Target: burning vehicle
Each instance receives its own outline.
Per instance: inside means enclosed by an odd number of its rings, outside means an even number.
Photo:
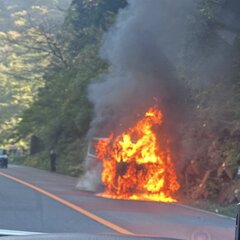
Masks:
[[[121,199],[139,199],[163,201],[170,202],[177,201],[177,193],[195,200],[208,198],[213,191],[217,198],[225,193],[226,186],[219,188],[227,180],[231,186],[235,176],[231,174],[231,166],[219,157],[214,157],[217,147],[212,145],[218,141],[218,133],[213,132],[212,119],[198,113],[207,106],[196,106],[186,83],[187,78],[194,89],[209,83],[214,85],[220,76],[224,80],[225,73],[220,73],[221,71],[229,73],[227,61],[229,54],[226,46],[233,44],[239,31],[239,1],[222,1],[213,1],[216,6],[216,17],[213,40],[219,48],[216,54],[214,50],[211,57],[199,48],[198,40],[191,40],[195,44],[186,53],[184,59],[177,57],[191,37],[188,18],[195,7],[194,1],[178,1],[173,3],[169,1],[154,1],[156,5],[143,0],[140,5],[134,1],[126,11],[130,15],[119,14],[116,24],[105,34],[101,50],[101,57],[109,63],[109,71],[90,84],[88,90],[88,97],[93,106],[94,117],[91,122],[88,137],[99,136],[109,136],[107,141],[103,139],[96,139],[94,147],[97,151],[92,156],[88,155],[85,181],[99,193],[99,188],[95,188],[95,179],[92,185],[92,178],[98,178],[104,189],[100,195],[105,197]],[[186,72],[181,77],[181,67],[185,59],[187,64]],[[202,15],[197,14],[192,20],[197,24]],[[228,202],[227,197],[220,197],[219,203]],[[144,14],[151,17],[143,18]],[[229,195],[234,196],[234,191]]]
[[[162,112],[157,109],[157,107],[151,107],[135,125],[123,133],[117,136],[111,134],[108,139],[94,139],[98,140],[95,146],[96,148],[96,160],[102,162],[102,172],[101,179],[105,189],[104,193],[99,194],[100,196],[118,199],[147,200],[170,202],[175,202],[174,193],[178,190],[180,186],[177,179],[173,163],[171,153],[168,146],[168,142],[165,136],[159,136],[156,129],[161,128],[163,121],[163,117]]]

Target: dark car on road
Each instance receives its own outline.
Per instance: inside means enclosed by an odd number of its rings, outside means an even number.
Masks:
[[[3,168],[7,168],[8,166],[8,159],[7,150],[2,148],[0,148],[0,167]]]

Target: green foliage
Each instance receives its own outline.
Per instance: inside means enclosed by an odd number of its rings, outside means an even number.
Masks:
[[[34,167],[42,169],[50,169],[50,162],[49,157],[46,152],[42,152],[34,155],[27,155],[18,157],[14,157],[12,160],[13,163],[16,164],[22,165],[24,164],[28,166]]]
[[[210,199],[217,199],[221,190],[221,181],[229,181],[229,185],[233,186],[238,181],[235,177],[240,163],[239,158],[239,148],[240,124],[239,126],[240,110],[239,73],[240,69],[239,58],[240,54],[239,41],[239,37],[236,37],[233,45],[228,43],[218,34],[219,24],[217,20],[222,6],[215,1],[207,0],[200,1],[199,13],[195,19],[191,21],[192,34],[184,51],[184,59],[183,70],[186,79],[189,79],[189,87],[192,93],[191,112],[191,117],[184,127],[188,131],[183,131],[185,147],[189,149],[184,157],[186,162],[192,159],[196,159],[201,167],[202,174],[201,179],[208,169],[215,170],[224,163],[233,176],[233,179],[223,180],[219,177],[210,176],[206,184]],[[194,28],[194,24],[197,24],[198,28]],[[195,70],[198,74],[194,75]],[[193,52],[192,49],[198,49]]]
[[[192,202],[193,207],[195,207],[210,211],[214,212],[215,213],[224,215],[235,218],[236,216],[237,208],[237,204],[231,204],[227,206],[222,206],[218,204],[211,201],[198,201],[193,203]]]
[[[57,10],[57,6],[63,2],[68,2],[63,0],[55,1],[18,1],[14,0],[10,1],[2,0],[0,2],[1,9],[0,28],[0,76],[1,80],[0,87],[1,92],[0,101],[1,110],[0,119],[0,144],[7,144],[16,142],[14,127],[21,121],[20,114],[32,104],[33,100],[37,93],[39,87],[44,85],[43,77],[46,69],[50,62],[54,62],[54,64],[65,64],[63,58],[58,51],[60,43],[56,41],[58,32],[60,31],[60,23],[63,22],[63,13]]]
[[[23,113],[21,122],[18,126],[16,136],[21,139],[29,139],[33,134],[41,139],[45,148],[43,152],[47,153],[52,146],[56,149],[58,157],[58,171],[64,173],[69,173],[73,175],[79,174],[83,171],[83,167],[82,163],[85,157],[86,149],[86,134],[88,130],[92,115],[92,107],[87,98],[87,90],[89,83],[107,71],[107,65],[99,56],[99,50],[103,33],[113,22],[118,9],[125,6],[126,2],[122,0],[112,1],[101,0],[89,1],[82,0],[78,1],[73,1],[67,12],[66,18],[60,33],[57,33],[57,37],[63,41],[57,41],[57,49],[61,50],[62,61],[58,61],[54,53],[49,62],[48,67],[45,69],[43,77],[44,81],[44,85],[40,88],[31,106]]]

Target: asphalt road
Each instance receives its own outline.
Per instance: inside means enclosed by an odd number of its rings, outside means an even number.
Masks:
[[[89,232],[96,233],[103,232],[101,233],[113,232],[112,230],[97,222],[85,216],[78,213],[72,209],[62,205],[62,204],[21,184],[8,179],[0,175],[0,229],[22,230],[26,231],[43,232],[49,233],[66,232]]]
[[[8,229],[43,232],[53,233],[62,232],[75,232],[105,234],[117,234],[121,233],[134,234],[146,236],[169,237],[191,240],[205,239],[214,240],[229,240],[234,239],[234,220],[230,218],[225,217],[212,213],[176,204],[169,204],[154,202],[138,201],[115,200],[98,197],[93,193],[76,190],[77,179],[70,177],[57,174],[42,170],[21,166],[9,165],[8,169],[0,169],[0,229]],[[196,236],[205,234],[205,238],[199,238]]]

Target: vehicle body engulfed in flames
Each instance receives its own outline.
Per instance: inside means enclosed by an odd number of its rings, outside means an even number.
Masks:
[[[146,200],[169,202],[175,202],[174,193],[180,188],[176,175],[171,152],[168,146],[168,139],[164,136],[158,136],[154,129],[161,128],[163,121],[163,117],[162,112],[155,107],[151,107],[139,121],[134,126],[118,136],[110,135],[109,138],[94,138],[89,148],[88,158],[92,158],[92,163],[101,161],[101,180],[104,186],[105,190],[100,196],[119,199]]]

